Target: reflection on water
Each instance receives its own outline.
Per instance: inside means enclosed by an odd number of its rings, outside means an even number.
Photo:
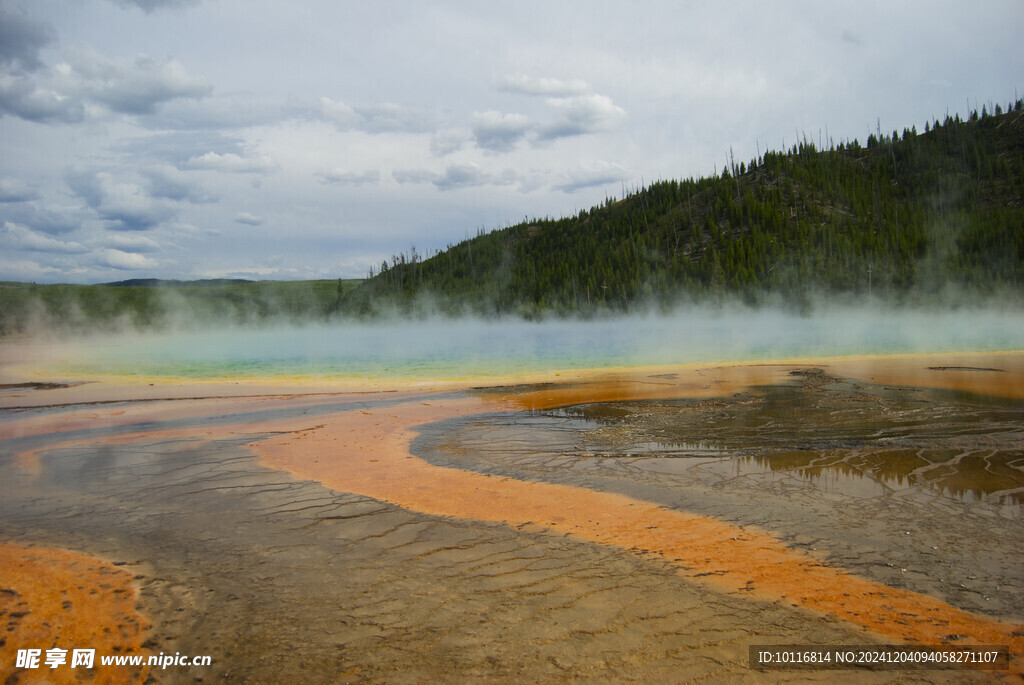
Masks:
[[[653,472],[678,473],[694,468],[726,478],[788,474],[826,492],[857,497],[872,497],[910,489],[925,489],[964,502],[982,501],[1018,507],[1024,502],[1024,408],[1012,402],[972,401],[969,396],[932,391],[855,386],[815,370],[796,373],[792,384],[760,388],[727,401],[640,401],[579,405],[545,412],[550,416],[589,422],[583,439],[591,456],[636,459],[635,467]]]

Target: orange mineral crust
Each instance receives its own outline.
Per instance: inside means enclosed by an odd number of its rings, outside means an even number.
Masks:
[[[100,666],[100,655],[149,655],[142,645],[150,625],[135,612],[136,591],[132,584],[132,575],[104,561],[82,554],[59,550],[0,543],[0,614],[5,624],[4,641],[0,649],[0,677],[6,683],[68,683],[83,682],[106,683],[131,683],[144,681],[149,671],[148,666]],[[41,649],[38,669],[16,668],[18,649]],[[73,649],[96,649],[93,668],[71,667]],[[45,663],[47,649],[67,649],[66,662],[53,669]]]
[[[410,454],[409,446],[418,425],[494,408],[473,397],[429,402],[415,401],[377,410],[327,416],[323,426],[276,436],[253,444],[266,465],[318,481],[335,490],[365,495],[413,510],[434,515],[497,522],[524,529],[564,535],[625,549],[679,565],[680,574],[729,592],[739,592],[769,600],[779,600],[844,619],[887,639],[919,644],[937,644],[952,633],[963,637],[957,644],[1009,644],[1013,655],[1024,654],[1024,626],[1008,624],[965,612],[929,597],[853,576],[787,547],[767,533],[617,495],[563,485],[524,481],[434,466]],[[1019,661],[1013,660],[1011,668],[1021,669]]]
[[[1002,352],[919,355],[900,355],[823,360],[824,367],[836,374],[877,384],[935,388],[1012,399],[1024,399],[1024,352]]]
[[[785,383],[792,370],[818,367],[834,375],[874,384],[931,388],[1013,399],[1024,399],[1024,352],[1010,352],[887,355],[871,356],[795,359],[715,365],[693,365],[639,368],[567,375],[558,382],[529,387],[510,388],[501,398],[523,409],[544,409],[581,403],[684,397],[694,399],[726,396],[757,386]]]

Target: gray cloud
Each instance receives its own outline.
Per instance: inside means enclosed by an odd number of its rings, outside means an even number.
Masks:
[[[65,123],[75,123],[83,120],[85,111],[82,103],[76,99],[60,94],[52,90],[39,87],[35,78],[8,74],[0,74],[0,115],[9,114],[30,121],[42,123],[56,122]]]
[[[611,99],[605,96],[594,94],[574,97],[548,99],[547,104],[561,116],[558,121],[542,128],[539,135],[543,141],[611,130],[615,128],[624,118],[626,114],[624,110],[613,103]]]
[[[91,172],[79,169],[74,169],[68,171],[65,175],[65,180],[67,184],[75,194],[85,200],[90,207],[95,208],[99,206],[103,200],[103,194],[101,184],[96,174]]]
[[[162,247],[157,241],[147,236],[135,233],[116,233],[107,235],[104,239],[103,242],[106,247],[116,249],[123,252],[143,253],[160,251]]]
[[[150,114],[162,103],[181,98],[202,98],[212,94],[212,86],[202,79],[191,76],[179,62],[171,59],[140,55],[130,58],[109,58],[90,50],[76,52],[70,61],[70,68],[81,81],[82,91],[93,100],[105,105],[114,111],[127,114]]]
[[[579,167],[565,174],[565,181],[552,187],[556,190],[566,193],[573,193],[586,188],[602,186],[612,184],[617,184],[629,178],[628,172],[622,167],[617,164],[605,162],[600,162],[593,165]]]
[[[175,216],[176,212],[165,204],[151,198],[140,186],[130,183],[116,182],[110,174],[105,172],[95,173],[89,171],[73,170],[66,173],[66,181],[71,189],[86,201],[99,218],[107,222],[109,227],[116,230],[138,231],[147,230]]]
[[[470,163],[448,165],[444,173],[431,182],[441,191],[475,186],[484,185],[492,182],[488,174],[476,164]]]
[[[531,124],[528,117],[520,114],[504,114],[491,110],[483,112],[477,112],[472,115],[471,128],[476,145],[481,148],[493,152],[508,152],[515,148],[531,129]]]
[[[863,44],[863,40],[859,36],[848,30],[843,30],[841,34],[841,40],[846,43],[859,47]]]
[[[380,177],[379,171],[371,170],[360,173],[335,168],[330,170],[316,172],[315,176],[324,184],[350,185],[354,186],[372,184],[378,184]]]
[[[464,130],[458,129],[446,129],[448,130],[439,131],[434,134],[431,139],[431,154],[436,157],[442,157],[455,152],[463,148],[470,137]]]
[[[37,190],[30,186],[21,179],[12,177],[4,177],[0,179],[0,202],[4,203],[19,202],[24,202],[35,199],[38,195]]]
[[[27,226],[33,230],[52,235],[57,235],[69,233],[79,229],[84,221],[91,217],[91,212],[81,207],[65,207],[37,202],[33,200],[19,203],[7,203],[0,206],[0,221],[10,221]]]
[[[411,169],[407,170],[397,170],[393,171],[392,175],[395,181],[401,184],[433,183],[440,176],[435,172],[423,169]]]
[[[182,98],[164,102],[159,108],[150,113],[142,115],[140,120],[148,129],[165,131],[172,130],[188,131],[195,133],[205,130],[226,130],[263,125],[278,125],[291,119],[301,120],[317,118],[319,114],[313,107],[300,104],[285,104],[270,102],[260,98],[252,98],[238,93],[222,96],[212,94],[207,97],[186,99]]]
[[[191,76],[178,61],[141,55],[130,58],[108,58],[92,50],[77,50],[68,55],[68,61],[48,69],[36,60],[35,70],[30,74],[7,71],[0,74],[0,114],[8,114],[38,123],[77,123],[86,119],[86,105],[99,105],[114,112],[131,115],[153,114],[159,106],[175,100],[204,98],[212,92],[212,86],[201,79]]]
[[[174,167],[166,165],[162,165],[139,170],[148,180],[150,194],[155,197],[160,197],[177,201],[184,201],[196,204],[213,202],[218,199],[217,195],[208,191],[198,182]]]
[[[264,218],[257,216],[248,212],[242,212],[237,214],[234,220],[235,222],[251,226],[258,226],[264,223]]]
[[[443,173],[439,173],[424,169],[408,170],[397,170],[393,172],[394,179],[401,184],[408,184],[429,183],[435,186],[438,190],[445,191],[489,185],[511,185],[520,181],[519,175],[509,168],[498,175],[486,171],[477,164],[470,163],[454,163],[447,166]]]
[[[241,137],[228,135],[216,131],[196,130],[175,131],[138,136],[134,136],[113,146],[114,151],[130,155],[132,159],[153,163],[169,163],[179,168],[187,165],[188,160],[212,152],[222,155],[231,153],[241,157],[245,154],[245,143]]]
[[[181,9],[199,4],[199,0],[115,0],[116,4],[126,7],[136,7],[142,10],[148,14],[157,10],[168,9]]]
[[[39,56],[40,50],[55,39],[55,32],[50,25],[30,18],[19,8],[0,5],[0,65],[15,71],[33,71],[43,66]]]
[[[75,254],[87,252],[87,248],[76,242],[61,241],[45,235],[41,235],[24,226],[7,221],[0,229],[0,243],[8,249],[18,249],[36,252],[53,253],[64,253]]]
[[[360,129],[372,133],[401,132],[424,132],[430,129],[429,118],[425,112],[418,108],[398,105],[390,103],[384,103],[376,105],[355,107],[355,111],[361,118]]]
[[[351,106],[343,102],[326,97],[321,97],[320,113],[323,119],[332,123],[342,130],[354,129],[376,134],[391,133],[419,133],[431,130],[431,117],[421,108],[388,103]]]

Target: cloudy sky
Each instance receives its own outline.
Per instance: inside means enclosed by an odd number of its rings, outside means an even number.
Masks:
[[[878,126],[889,132],[971,108],[1024,96],[1024,2],[963,2],[612,2],[346,2],[319,0],[0,0],[0,280],[93,283],[137,277],[194,278],[229,277],[282,279],[360,277],[384,258],[414,246],[421,254],[530,216],[565,216],[655,179],[710,175],[734,152],[737,161],[792,144],[797,137],[864,140]]]

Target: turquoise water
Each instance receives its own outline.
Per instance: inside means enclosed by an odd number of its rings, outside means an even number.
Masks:
[[[894,353],[1007,350],[1024,348],[1024,314],[989,310],[961,310],[953,312],[879,311],[845,308],[808,316],[769,310],[683,311],[670,316],[635,316],[589,321],[454,320],[440,319],[369,324],[346,322],[324,325],[170,332],[94,337],[55,347],[54,362],[68,373],[210,378],[285,377],[376,379],[403,378],[419,379],[484,377],[578,369]]]

